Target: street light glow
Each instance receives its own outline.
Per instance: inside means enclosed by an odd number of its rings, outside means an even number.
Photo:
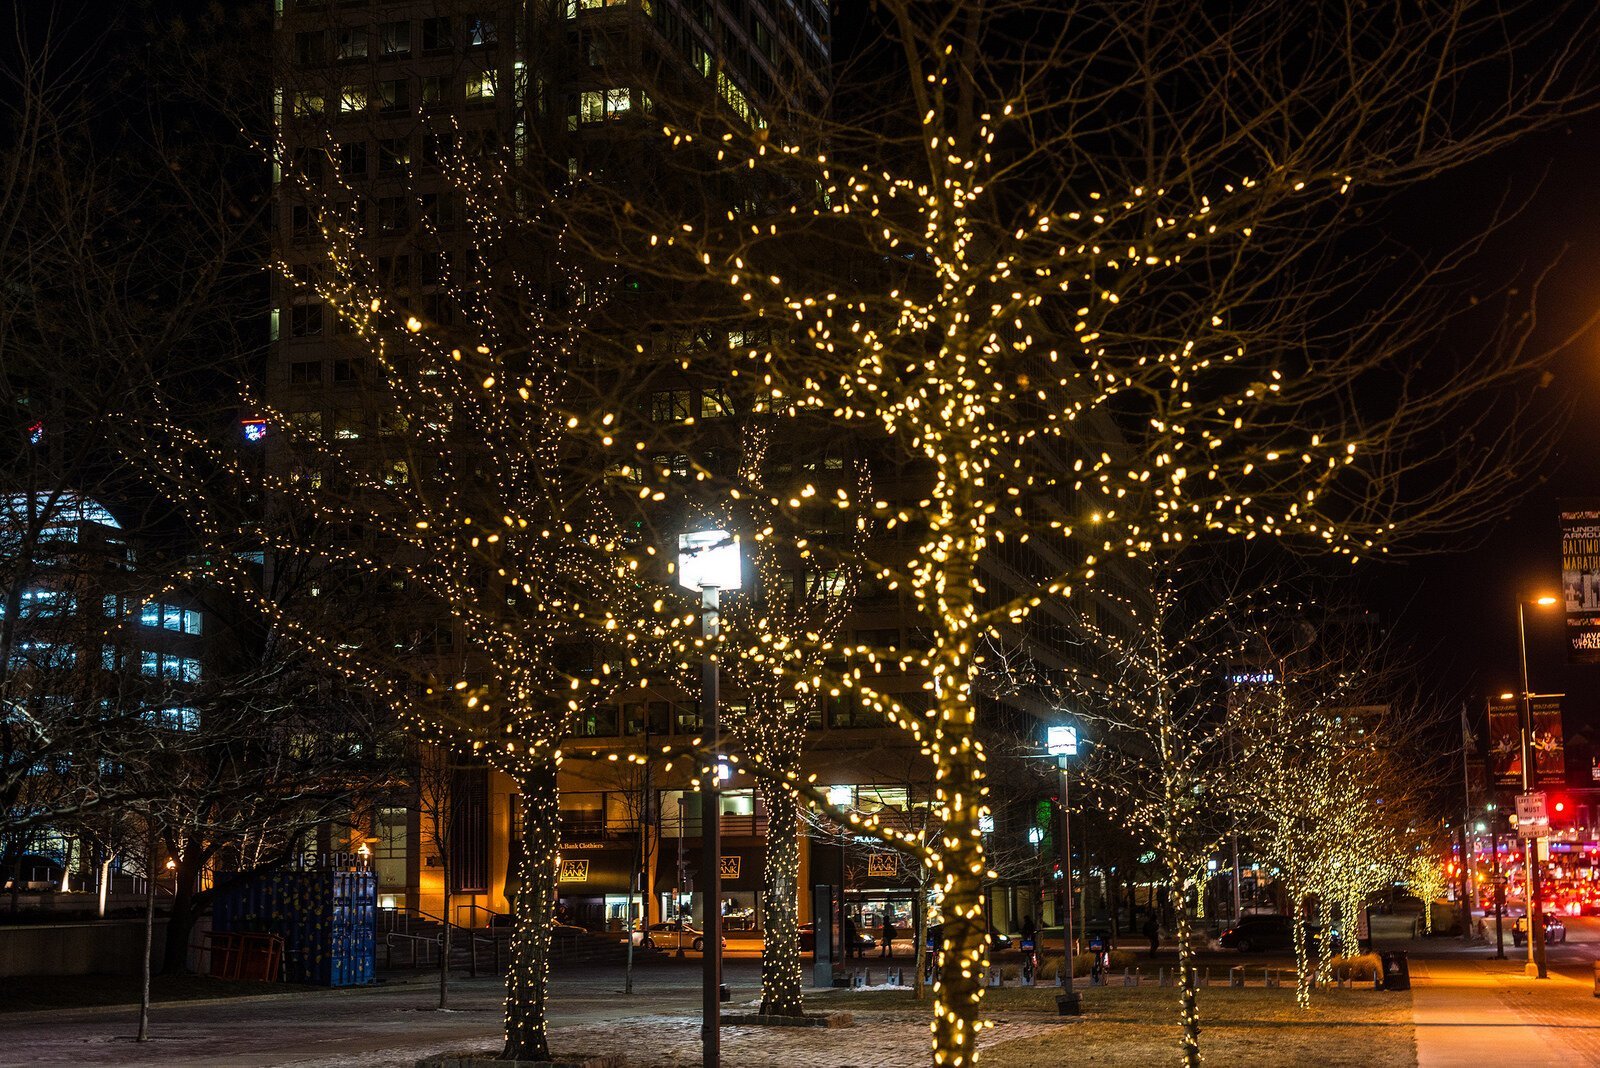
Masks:
[[[1552,606],[1557,603],[1557,597],[1550,595],[1544,595],[1537,598],[1534,603],[1540,606]]]

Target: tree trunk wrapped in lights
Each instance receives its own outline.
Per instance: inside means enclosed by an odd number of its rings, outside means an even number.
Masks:
[[[501,1056],[505,1060],[540,1061],[550,1060],[546,1007],[556,896],[556,872],[560,847],[560,833],[556,761],[507,768],[521,792],[522,834],[517,862],[520,884],[513,903],[514,927],[506,973],[505,1044]]]
[[[762,923],[763,934],[761,1015],[796,1016],[803,1015],[802,966],[799,945],[800,860],[799,841],[801,825],[799,800],[789,791],[763,781],[757,785],[767,812],[768,826],[763,874]]]

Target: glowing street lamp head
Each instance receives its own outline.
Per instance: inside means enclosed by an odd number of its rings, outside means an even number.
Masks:
[[[1536,598],[1534,603],[1539,606],[1548,607],[1557,604],[1557,597],[1550,595],[1544,595]]]
[[[678,570],[678,584],[692,590],[714,589],[721,590],[734,590],[742,587],[742,563],[738,536],[722,530],[707,530],[680,534],[679,539]]]
[[[1078,753],[1077,727],[1069,725],[1049,725],[1046,731],[1046,751],[1050,756],[1072,756]]]
[[[1508,701],[1514,699],[1515,694],[1510,692],[1504,692],[1499,695],[1499,699],[1503,701]]]

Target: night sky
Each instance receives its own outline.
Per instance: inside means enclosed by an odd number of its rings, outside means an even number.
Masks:
[[[1481,721],[1483,695],[1517,689],[1516,597],[1561,592],[1557,499],[1600,494],[1600,333],[1590,328],[1554,359],[1550,384],[1537,395],[1535,419],[1560,426],[1559,440],[1547,463],[1530,466],[1525,489],[1511,518],[1485,523],[1470,540],[1431,546],[1426,557],[1357,570],[1367,600],[1383,612],[1392,636],[1415,647],[1435,674],[1436,696],[1471,700]],[[1396,213],[1397,237],[1424,247],[1443,247],[1490,220],[1505,193],[1520,210],[1468,269],[1483,286],[1463,285],[1459,297],[1489,296],[1495,287],[1518,286],[1526,298],[1531,281],[1554,262],[1535,303],[1539,337],[1548,345],[1580,328],[1600,307],[1600,202],[1594,197],[1594,164],[1600,157],[1600,116],[1587,115],[1527,140],[1492,159],[1454,175],[1426,193],[1422,211]],[[1568,733],[1590,724],[1600,728],[1600,667],[1568,667],[1559,609],[1529,609],[1530,684],[1536,692],[1565,692]]]

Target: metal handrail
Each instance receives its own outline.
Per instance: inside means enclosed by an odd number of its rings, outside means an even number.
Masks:
[[[397,927],[402,934],[409,929],[410,924],[413,920],[431,922],[442,927],[447,925],[447,921],[442,917],[426,912],[414,906],[380,906],[377,911],[380,918],[386,918],[390,921],[389,930],[394,931]]]
[[[482,929],[493,929],[495,918],[508,915],[496,911],[485,906],[474,903],[457,903],[455,907],[457,919],[455,923],[455,927],[470,930],[476,930],[480,929],[475,921],[479,912],[485,913],[488,918]],[[459,918],[462,909],[469,910],[469,922],[463,926]]]
[[[416,935],[400,932],[391,932],[385,936],[385,946],[387,950],[387,966],[394,967],[393,950],[397,940],[407,943],[410,947],[409,966],[414,967],[422,967],[436,962],[438,958],[426,952],[419,953],[419,944],[425,949],[429,947],[442,951],[443,933],[442,927],[437,935]]]

